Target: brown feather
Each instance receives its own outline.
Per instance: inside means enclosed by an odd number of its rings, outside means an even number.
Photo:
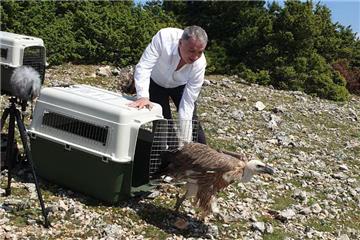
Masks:
[[[245,165],[243,161],[239,161],[239,159],[229,155],[218,152],[206,145],[198,143],[190,143],[184,145],[180,150],[171,155],[170,164],[168,168],[169,174],[173,173],[175,177],[184,173],[188,170],[192,170],[200,173],[204,173],[210,171],[214,171],[224,173],[233,170],[237,167],[244,167]]]
[[[171,154],[169,159],[170,163],[167,168],[167,174],[174,177],[179,180],[182,180],[196,184],[198,188],[197,192],[195,196],[195,201],[202,210],[204,215],[207,215],[212,212],[212,202],[215,196],[220,190],[225,188],[234,181],[241,178],[247,161],[244,155],[219,152],[206,145],[197,143],[190,143],[185,145],[179,150]],[[224,174],[226,174],[227,178],[224,178]]]

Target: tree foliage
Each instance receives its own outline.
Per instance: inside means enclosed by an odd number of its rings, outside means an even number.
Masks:
[[[349,27],[344,27],[331,21],[331,12],[326,6],[308,1],[304,2],[296,1],[288,1],[282,6],[275,2],[269,3],[262,1],[218,2],[214,1],[206,2],[191,1],[187,2],[165,2],[163,6],[168,12],[173,12],[184,25],[190,25],[194,24],[203,26],[208,33],[210,41],[207,56],[209,60],[208,70],[219,73],[238,74],[248,81],[263,84],[270,84],[277,88],[302,91],[322,97],[337,100],[346,100],[348,96],[346,78],[331,65],[340,59],[347,59],[351,65],[349,69],[356,72],[360,68],[359,59],[360,55],[359,41]],[[360,83],[360,79],[352,77],[352,86],[357,86],[354,82]],[[355,73],[350,76],[357,76]]]
[[[152,1],[142,5],[136,5],[130,1],[3,1],[1,5],[1,30],[37,36],[43,38],[47,47],[48,60],[52,65],[70,61],[86,63],[110,63],[123,66],[136,63],[153,35],[162,27],[181,27],[192,25],[198,25],[203,27],[209,35],[209,41],[206,53],[208,64],[207,73],[236,74],[251,82],[266,85],[270,84],[277,88],[302,91],[322,97],[339,101],[348,99],[348,88],[353,92],[360,92],[360,42],[350,28],[331,21],[331,11],[320,3],[315,4],[311,1],[288,0],[282,6],[275,2],[257,1]]]
[[[31,1],[5,1],[1,3],[1,31],[17,32],[16,33],[36,36],[43,39],[47,48],[48,63],[53,64],[59,64],[70,61],[81,63],[111,63],[123,66],[136,63],[153,35],[161,28],[169,26],[180,26],[177,22],[161,8],[161,4],[155,2],[144,7],[135,5],[130,1]]]

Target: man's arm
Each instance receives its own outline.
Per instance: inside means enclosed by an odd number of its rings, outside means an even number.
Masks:
[[[141,58],[139,62],[136,66],[134,76],[136,92],[137,92],[137,100],[128,105],[131,107],[135,107],[140,108],[147,107],[151,109],[152,105],[149,99],[149,88],[151,72],[153,68],[157,62],[160,56],[162,47],[161,41],[160,30],[153,38],[150,44],[148,45],[143,53]]]
[[[205,66],[199,69],[198,69],[192,74],[191,78],[184,88],[182,99],[180,103],[179,110],[180,132],[181,141],[186,142],[192,142],[192,121],[195,104],[200,92],[202,85],[204,81],[205,70]]]
[[[190,79],[186,85],[184,89],[183,95],[179,106],[179,119],[182,120],[192,120],[194,109],[194,104],[198,97],[202,86],[204,81],[205,70],[205,66],[194,70],[193,74],[191,74]]]

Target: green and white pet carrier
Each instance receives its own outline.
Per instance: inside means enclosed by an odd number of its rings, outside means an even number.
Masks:
[[[74,85],[69,87],[61,87],[43,88],[35,107],[33,119],[28,131],[30,136],[31,148],[36,171],[38,175],[50,181],[107,202],[114,203],[148,189],[151,178],[161,164],[160,157],[162,151],[179,146],[178,122],[163,119],[161,106],[155,103],[151,110],[146,108],[142,109],[133,108],[128,106],[135,98],[85,85]]]

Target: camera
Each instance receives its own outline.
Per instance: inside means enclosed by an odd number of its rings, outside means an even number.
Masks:
[[[1,87],[1,95],[5,94],[11,96],[18,97],[23,100],[27,100],[38,95],[42,84],[43,84],[45,75],[46,57],[46,51],[43,40],[40,38],[1,31],[0,32],[0,45]]]

